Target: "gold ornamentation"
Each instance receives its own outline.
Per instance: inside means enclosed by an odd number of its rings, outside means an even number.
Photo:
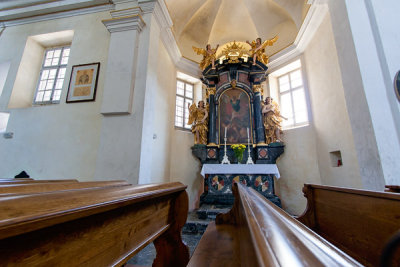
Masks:
[[[269,58],[268,56],[263,53],[265,53],[265,49],[267,46],[271,46],[278,40],[278,36],[275,36],[274,38],[267,40],[262,43],[260,38],[258,38],[250,43],[249,41],[245,41],[252,47],[249,51],[250,54],[253,59],[253,65],[255,65],[257,60],[261,62],[266,65],[267,63],[268,65]]]
[[[258,93],[258,92],[262,94],[263,93],[263,89],[261,85],[262,84],[256,84],[258,85],[253,85],[253,91],[254,93]]]
[[[214,87],[211,87],[207,88],[207,94],[210,95],[215,95],[216,91],[216,88]]]
[[[203,55],[203,58],[199,65],[202,70],[203,70],[211,64],[212,65],[212,69],[215,69],[216,52],[219,46],[218,44],[215,49],[212,49],[210,44],[207,44],[206,49],[199,48],[192,46],[193,50],[199,55]]]
[[[210,143],[206,145],[209,146],[215,146],[219,147],[220,146],[215,143]]]
[[[246,57],[250,56],[249,55],[248,51],[242,45],[238,44],[234,41],[233,44],[229,45],[228,45],[223,49],[221,57],[222,56],[224,56],[227,60],[228,58],[228,63],[239,63],[239,58]]]
[[[192,124],[192,132],[194,135],[194,143],[196,144],[200,144],[207,145],[207,141],[208,123],[207,118],[208,120],[208,112],[203,100],[198,101],[198,108],[194,102],[191,106],[188,103],[189,112],[189,116],[188,125]]]

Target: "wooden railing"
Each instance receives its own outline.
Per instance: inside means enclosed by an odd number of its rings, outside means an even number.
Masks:
[[[369,266],[378,266],[382,260],[382,254],[389,241],[400,229],[400,194],[343,188],[328,186],[306,184],[303,189],[304,194],[307,199],[307,208],[303,215],[298,218],[298,220],[351,256],[363,264]],[[400,252],[395,250],[391,261],[400,263]]]
[[[115,181],[106,181],[84,182],[78,182],[74,181],[70,182],[69,181],[65,182],[35,182],[21,183],[21,180],[17,183],[4,184],[0,182],[0,197],[4,197],[8,196],[25,194],[40,193],[55,191],[76,189],[80,189],[101,187],[124,186],[129,185],[129,183],[123,180],[117,180]]]
[[[123,185],[120,181],[113,184],[100,182],[93,188],[87,188],[88,182],[82,187],[72,188],[70,182],[61,187],[62,182],[53,183],[53,191],[48,183],[37,183],[45,185],[44,192],[37,192],[39,186],[31,186],[36,192],[29,192],[27,185],[21,194],[16,195],[14,186],[10,186],[10,191],[3,189],[3,194],[15,194],[0,198],[0,265],[14,266],[120,266],[152,241],[158,253],[152,266],[186,266],[189,259],[188,249],[181,241],[181,230],[186,220],[188,209],[188,199],[185,186],[180,183],[157,184],[137,186]]]
[[[235,199],[233,207],[229,213],[217,215],[216,224],[210,223],[190,261],[188,266],[307,266],[361,266],[358,262],[338,249],[266,199],[254,190],[240,184],[234,183],[233,188]]]

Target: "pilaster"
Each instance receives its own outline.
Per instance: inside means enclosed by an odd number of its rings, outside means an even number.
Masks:
[[[400,162],[400,146],[398,128],[396,124],[396,118],[399,114],[392,108],[394,104],[392,100],[395,96],[389,94],[394,94],[390,87],[392,83],[387,81],[387,67],[382,62],[387,56],[380,45],[381,39],[374,18],[375,11],[369,6],[369,1],[329,0],[329,10],[331,14],[332,24],[341,72],[348,113],[351,123],[354,141],[357,153],[363,185],[365,189],[383,190],[385,184],[400,184],[400,177],[398,173],[398,162]],[[385,6],[383,2],[378,5]]]
[[[117,114],[127,114],[132,112],[132,103],[137,59],[139,34],[145,25],[144,21],[141,15],[142,11],[139,7],[122,10],[110,11],[112,19],[104,20],[104,24],[111,34],[110,39],[110,45],[109,49],[103,100],[101,111],[102,115]]]
[[[147,6],[144,10],[136,1],[116,1],[117,10],[110,12],[113,19],[102,21],[110,32],[110,44],[106,78],[101,112],[104,116],[102,126],[101,138],[95,177],[100,180],[109,177],[115,177],[126,179],[133,184],[151,182],[153,132],[154,98],[154,93],[157,86],[157,74],[160,28],[154,15]]]

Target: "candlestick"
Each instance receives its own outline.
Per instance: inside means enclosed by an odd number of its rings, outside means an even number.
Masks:
[[[225,126],[225,137],[224,135],[225,139],[227,135],[227,128]]]
[[[249,128],[247,128],[248,142],[248,158],[246,164],[254,164],[254,162],[252,160],[251,156],[250,141],[249,132]]]

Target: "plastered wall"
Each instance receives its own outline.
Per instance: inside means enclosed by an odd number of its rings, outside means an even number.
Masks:
[[[0,177],[13,177],[23,169],[34,178],[43,179],[58,179],[77,178],[81,180],[92,180],[94,176],[94,169],[97,153],[101,123],[100,107],[103,89],[105,64],[107,59],[109,33],[100,20],[109,18],[107,12],[98,13],[40,22],[18,26],[7,27],[0,37],[0,62],[10,62],[10,68],[0,101],[0,109],[10,113],[7,131],[14,133],[14,138],[8,139],[0,138]],[[70,56],[60,104],[41,106],[30,106],[23,108],[7,108],[9,102],[16,76],[28,37],[30,36],[65,30],[74,30]],[[72,65],[84,64],[93,62],[101,62],[100,71],[95,102],[90,102],[67,104],[65,102]]]
[[[313,122],[315,130],[317,155],[319,169],[322,184],[358,188],[362,187],[361,179],[359,169],[350,122],[346,105],[336,49],[332,31],[331,23],[329,14],[327,14],[312,40],[308,46],[304,54],[304,63],[307,75],[311,105],[313,113]],[[333,168],[329,153],[334,151],[341,151],[343,166]]]
[[[322,184],[321,183],[318,166],[315,133],[312,125],[284,131],[285,151],[278,160],[277,163],[281,178],[277,179],[275,185],[276,193],[281,199],[283,209],[292,214],[297,215],[301,214],[306,209],[306,200],[303,195],[302,190],[304,183]]]
[[[169,130],[174,123],[173,118],[175,102],[171,102],[171,96],[175,90],[176,76],[175,67],[161,41],[159,43],[159,53],[158,51],[159,61],[157,75],[157,86],[154,97],[155,101],[154,105],[155,109],[154,118],[154,128],[152,148],[152,161],[156,167],[151,169],[151,180],[154,182],[169,182],[170,174],[170,166],[171,148],[170,143],[172,132]]]

